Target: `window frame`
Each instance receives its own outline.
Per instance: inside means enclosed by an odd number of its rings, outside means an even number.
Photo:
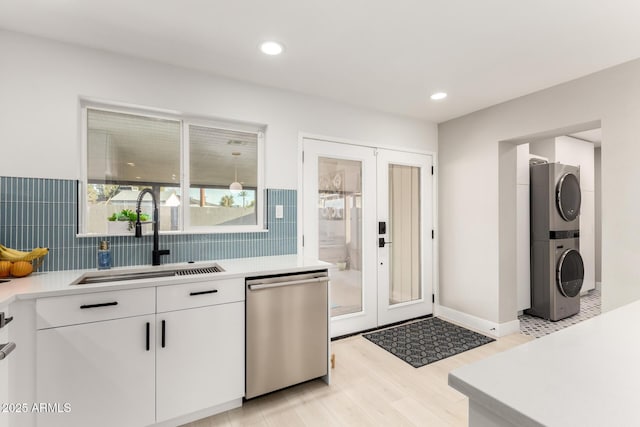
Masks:
[[[188,198],[190,188],[189,129],[191,125],[231,131],[235,131],[255,134],[257,138],[256,150],[257,162],[257,181],[255,202],[256,210],[256,224],[248,225],[226,225],[192,226],[190,219],[190,203],[181,203],[179,208],[180,216],[177,230],[160,231],[160,234],[175,235],[262,232],[268,231],[265,222],[266,202],[264,182],[265,144],[265,137],[267,126],[263,124],[180,113],[175,111],[81,98],[79,104],[79,118],[80,122],[79,133],[81,163],[81,178],[78,182],[78,223],[76,233],[76,237],[116,236],[108,233],[91,233],[86,230],[88,215],[87,187],[89,183],[88,176],[88,110],[93,110],[134,115],[145,117],[179,122],[181,128],[180,135],[180,193]],[[153,186],[153,183],[140,183],[140,184]]]

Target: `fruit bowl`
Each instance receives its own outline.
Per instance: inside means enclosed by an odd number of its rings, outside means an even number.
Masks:
[[[48,253],[48,248],[36,248],[29,252],[20,251],[0,245],[0,278],[12,276],[13,277],[26,277],[42,265],[44,258]]]

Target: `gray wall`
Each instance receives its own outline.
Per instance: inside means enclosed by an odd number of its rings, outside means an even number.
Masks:
[[[515,181],[510,150],[515,150],[515,143],[527,138],[559,135],[601,126],[605,140],[602,146],[602,280],[608,284],[603,296],[603,309],[608,310],[640,298],[640,274],[635,266],[640,258],[640,199],[637,195],[637,185],[640,181],[640,169],[635,164],[640,151],[640,59],[461,117],[439,125],[439,156],[440,304],[492,322],[504,323],[516,319],[515,302],[515,277],[516,253],[510,250],[514,245],[516,204],[515,199]]]

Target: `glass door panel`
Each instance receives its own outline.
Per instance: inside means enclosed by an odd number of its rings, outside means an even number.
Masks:
[[[421,272],[421,261],[420,208],[421,193],[420,188],[420,167],[389,164],[389,236],[392,243],[389,249],[390,253],[389,278],[389,305],[422,299]]]
[[[304,153],[303,176],[303,252],[305,256],[316,258],[329,263],[331,315],[331,333],[333,337],[356,332],[377,326],[377,299],[375,221],[376,209],[376,166],[374,150],[370,148],[310,139],[305,139],[303,145]]]
[[[362,311],[362,269],[361,254],[362,240],[361,236],[362,224],[361,202],[362,196],[362,161],[318,157],[318,229],[319,259],[336,266],[331,276],[331,316],[333,317]]]

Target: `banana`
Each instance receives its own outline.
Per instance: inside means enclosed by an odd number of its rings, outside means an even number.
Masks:
[[[36,248],[29,252],[20,251],[0,245],[0,260],[15,262],[20,261],[31,261],[42,257],[48,254],[48,248]]]
[[[25,256],[29,253],[25,252],[14,249],[0,245],[0,252],[4,252],[10,256],[16,257]]]

